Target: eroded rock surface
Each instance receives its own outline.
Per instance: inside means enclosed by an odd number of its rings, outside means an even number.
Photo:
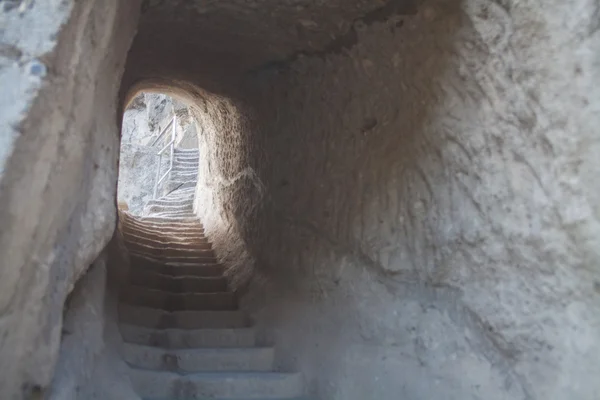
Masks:
[[[600,311],[600,187],[598,154],[600,38],[597,33],[597,5],[587,0],[537,1],[432,0],[420,2],[351,0],[268,2],[241,1],[191,2],[88,0],[55,4],[20,1],[4,4],[0,77],[9,99],[2,107],[0,220],[8,227],[0,236],[0,253],[4,256],[0,279],[0,398],[30,398],[46,391],[57,357],[64,298],[108,240],[114,225],[118,144],[116,108],[142,90],[153,90],[185,100],[198,123],[200,162],[196,209],[241,298],[241,305],[253,316],[266,341],[276,344],[280,368],[303,371],[313,397],[350,400],[369,398],[591,400],[599,399]],[[127,53],[136,25],[137,37]]]

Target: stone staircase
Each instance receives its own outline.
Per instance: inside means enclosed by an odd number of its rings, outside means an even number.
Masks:
[[[120,213],[120,228],[131,257],[131,264],[129,284],[120,294],[119,315],[120,329],[124,342],[121,354],[130,367],[130,379],[135,390],[143,400],[226,399],[302,399],[303,383],[300,373],[274,372],[274,348],[257,346],[255,332],[246,316],[239,311],[235,293],[228,290],[222,267],[217,261],[201,224],[194,216],[192,210],[193,190],[183,189],[151,202],[147,205],[148,215],[142,218],[135,217],[125,212]]]
[[[173,168],[170,174],[168,181],[161,184],[160,190],[160,194],[164,196],[172,192],[181,190],[182,189],[191,189],[196,187],[199,161],[199,153],[197,149],[180,149],[176,148],[174,151]]]

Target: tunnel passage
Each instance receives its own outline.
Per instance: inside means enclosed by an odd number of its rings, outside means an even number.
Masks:
[[[118,237],[109,242],[115,226],[119,118],[125,106],[139,90],[169,91],[190,103],[198,123],[199,175],[193,206],[243,308],[265,340],[277,344],[276,368],[303,372],[308,393],[316,398],[349,399],[383,398],[434,399],[492,398],[531,399],[598,399],[600,316],[598,136],[598,45],[595,5],[584,0],[538,4],[532,1],[435,0],[419,2],[387,1],[201,2],[104,0],[54,3],[9,2],[0,13],[3,24],[0,78],[10,103],[2,103],[2,117],[0,218],[9,229],[0,234],[0,253],[4,255],[1,284],[0,398],[23,398],[96,389],[132,394],[114,344],[114,284]],[[71,294],[63,317],[66,294]],[[24,34],[31,25],[40,29]]]

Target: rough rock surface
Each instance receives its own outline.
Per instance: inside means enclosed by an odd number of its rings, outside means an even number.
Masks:
[[[98,0],[48,2],[10,1],[0,4],[0,85],[2,91],[0,110],[0,218],[3,228],[0,234],[0,253],[2,257],[0,272],[0,398],[8,400],[42,398],[51,379],[59,348],[63,305],[66,295],[107,243],[114,231],[118,148],[117,104],[116,99],[126,55],[135,31],[139,3],[135,1]]]
[[[0,235],[0,372],[0,399],[42,398],[50,381],[57,358],[65,295],[108,241],[114,225],[118,147],[116,107],[146,88],[187,100],[199,122],[200,172],[197,206],[215,249],[230,267],[230,276],[268,341],[276,342],[279,366],[305,372],[313,397],[350,400],[370,398],[455,399],[600,399],[600,269],[600,187],[598,149],[600,54],[597,2],[586,0],[501,0],[352,1],[348,0],[262,2],[241,0],[203,1],[143,1],[139,28],[130,52],[126,53],[136,27],[139,2],[114,0],[45,2],[13,1],[1,4],[0,82],[6,95],[0,108],[0,219],[6,228]],[[112,385],[112,378],[100,374],[94,384]],[[58,374],[56,382],[80,381]]]
[[[127,377],[128,367],[116,352],[123,343],[117,323],[117,307],[118,291],[121,284],[127,282],[128,260],[119,235],[114,237],[108,247],[91,266],[89,270],[78,282],[65,304],[65,318],[62,329],[61,348],[51,388],[45,398],[53,400],[102,399],[121,400],[130,400],[139,398],[132,389]]]
[[[323,398],[350,399],[406,397],[412,399],[596,399],[600,394],[598,357],[600,353],[600,232],[598,158],[599,93],[592,83],[599,80],[598,58],[600,41],[594,26],[595,5],[585,1],[545,3],[543,9],[531,2],[429,1],[420,6],[415,16],[388,15],[384,20],[355,25],[355,39],[337,51],[304,56],[276,68],[255,72],[245,95],[256,125],[250,136],[224,106],[207,106],[204,113],[208,119],[231,118],[227,131],[206,129],[200,139],[207,161],[199,174],[206,177],[197,200],[216,208],[201,215],[217,249],[234,267],[232,275],[251,276],[245,303],[277,343],[285,342],[281,364],[308,372],[313,392]]]

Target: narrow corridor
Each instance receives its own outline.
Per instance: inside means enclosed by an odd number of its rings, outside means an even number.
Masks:
[[[217,261],[200,221],[186,210],[186,191],[182,190],[154,201],[152,211],[146,218],[138,218],[120,211],[120,229],[130,256],[129,285],[124,287],[120,296],[119,325],[124,342],[121,351],[122,357],[130,367],[130,377],[134,390],[144,399],[180,400],[207,398],[238,399],[298,399],[302,394],[301,374],[273,372],[274,348],[261,346],[256,343],[255,331],[246,316],[239,311],[235,293],[228,290],[223,267]]]

